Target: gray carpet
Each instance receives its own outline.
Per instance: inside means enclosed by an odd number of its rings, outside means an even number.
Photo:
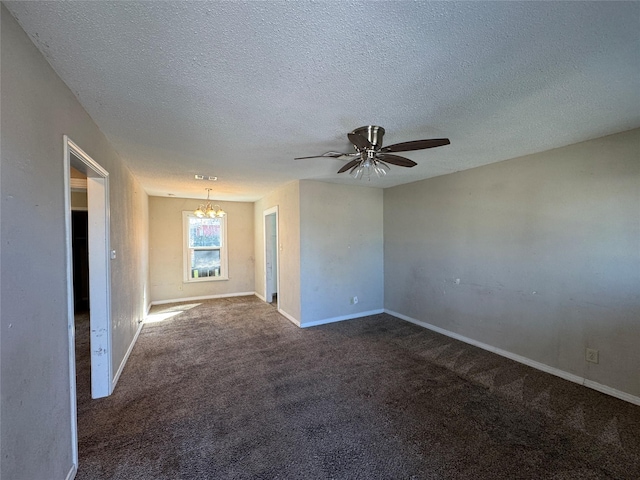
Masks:
[[[91,401],[88,385],[88,333],[78,331],[78,383],[79,479],[561,479],[640,478],[640,408],[383,314],[302,330],[278,314],[274,307],[250,296],[188,304],[153,307],[152,314],[178,314],[161,322],[145,325],[112,397]]]

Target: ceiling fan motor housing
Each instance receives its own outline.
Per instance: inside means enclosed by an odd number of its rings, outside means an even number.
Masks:
[[[373,146],[376,151],[382,146],[382,142],[385,131],[383,127],[370,125],[357,128],[352,133],[360,135],[368,140]]]

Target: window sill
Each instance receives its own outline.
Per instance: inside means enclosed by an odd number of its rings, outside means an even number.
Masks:
[[[185,284],[188,284],[204,282],[226,281],[230,279],[227,277],[219,276],[217,277],[200,277],[196,279],[190,279],[182,282]]]

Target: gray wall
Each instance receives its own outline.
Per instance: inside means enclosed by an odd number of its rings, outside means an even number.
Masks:
[[[280,309],[296,321],[300,322],[300,206],[300,182],[293,182],[278,189],[254,203],[254,217],[255,231],[254,235],[255,267],[255,291],[260,295],[264,295],[265,281],[264,258],[264,211],[275,206],[279,206],[279,223],[278,228],[280,289],[278,293],[278,298]]]
[[[152,196],[149,200],[150,234],[150,257],[151,299],[155,302],[202,296],[225,295],[254,292],[254,231],[253,204],[246,202],[212,202],[219,205],[227,214],[227,233],[229,280],[183,283],[183,211],[194,211],[200,202],[194,199],[158,197]]]
[[[407,316],[635,396],[640,396],[640,226],[640,129],[583,143],[385,190],[384,200],[385,264],[385,308]],[[585,347],[599,349],[600,364],[585,363]]]
[[[303,327],[383,309],[383,190],[367,187],[304,180],[289,184],[273,192],[255,203],[254,211],[255,233],[255,290],[260,295],[264,294],[264,250],[263,211],[275,206],[279,206],[279,232],[280,290],[278,294],[281,309]],[[349,304],[352,296],[358,296],[359,304]]]
[[[111,247],[118,251],[118,258],[112,262],[113,365],[116,372],[143,316],[148,282],[148,203],[146,194],[70,91],[58,77],[3,5],[1,11],[1,173],[1,343],[1,456],[0,477],[4,479],[64,479],[72,468],[72,456],[69,351],[68,341],[64,211],[63,134],[67,134],[110,173]]]
[[[334,184],[315,181],[300,181],[301,263],[301,326],[321,321],[362,314],[383,309],[383,190],[355,184],[347,185]],[[351,305],[350,301],[353,296],[358,296],[358,304]]]

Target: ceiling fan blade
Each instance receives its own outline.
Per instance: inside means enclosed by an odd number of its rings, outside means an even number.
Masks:
[[[412,141],[394,144],[381,148],[379,152],[399,152],[416,150],[425,149],[449,145],[450,143],[449,139],[445,138],[439,139],[429,139]]]
[[[360,161],[359,157],[358,159],[356,159],[352,160],[343,166],[337,173],[342,173],[350,169],[355,167]]]
[[[399,166],[406,167],[413,167],[417,165],[417,163],[407,158],[396,155],[385,153],[380,153],[375,157],[385,162]]]
[[[320,155],[313,156],[297,157],[293,159],[296,160],[305,159],[318,158],[327,157],[334,158],[338,158],[344,156],[352,157],[354,154],[338,152],[330,151],[331,152],[327,152]]]
[[[341,160],[347,160],[356,158],[356,156],[359,160],[361,155],[359,152],[355,152],[346,154],[348,153],[343,154],[339,157],[334,157]]]
[[[369,149],[374,147],[369,140],[361,135],[352,132],[347,135],[350,142],[354,145],[360,150],[364,150]]]

